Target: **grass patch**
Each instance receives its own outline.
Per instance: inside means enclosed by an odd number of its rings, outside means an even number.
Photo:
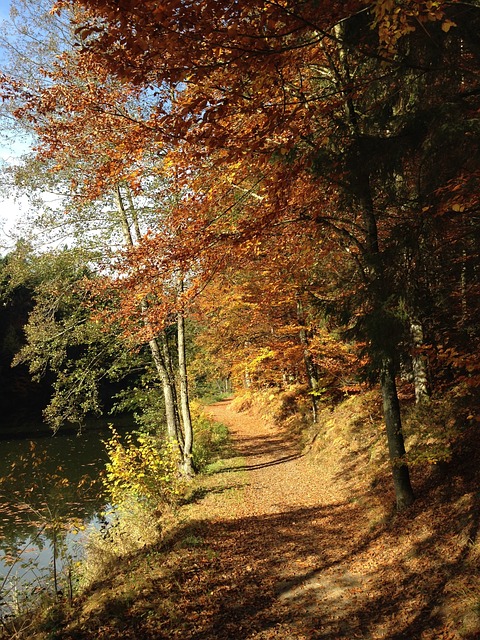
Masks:
[[[202,537],[199,536],[194,534],[189,534],[181,541],[180,546],[186,548],[193,548],[197,547],[202,546],[204,542]]]
[[[235,456],[237,457],[220,458],[211,463],[207,465],[204,471],[205,475],[213,475],[233,471],[241,471],[245,464],[245,459],[241,456]]]

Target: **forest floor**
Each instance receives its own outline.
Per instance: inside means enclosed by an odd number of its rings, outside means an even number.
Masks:
[[[419,511],[397,516],[371,504],[366,508],[362,496],[364,488],[356,475],[355,460],[335,455],[321,456],[320,460],[308,455],[302,455],[285,431],[251,414],[234,412],[230,403],[222,402],[208,408],[215,419],[229,426],[236,454],[243,459],[244,486],[241,495],[224,500],[223,492],[208,494],[202,506],[210,515],[210,524],[206,527],[203,543],[215,552],[221,575],[217,575],[209,625],[191,638],[315,640],[355,639],[452,639],[469,636],[467,626],[475,622],[457,618],[442,595],[451,578],[461,573],[466,549],[459,531],[443,527],[443,518]],[[472,593],[480,594],[470,582]],[[462,583],[466,594],[469,587]]]
[[[418,640],[478,638],[480,608],[478,570],[470,556],[479,521],[467,503],[471,497],[464,485],[458,489],[458,497],[443,507],[438,502],[432,506],[428,495],[402,516],[371,503],[366,507],[364,486],[359,485],[355,458],[329,454],[317,458],[301,450],[283,429],[249,412],[236,413],[228,400],[207,407],[212,416],[229,427],[232,439],[232,453],[221,461],[196,486],[170,538],[127,559],[60,615],[52,616],[50,628],[28,637],[71,640],[95,639],[150,640],[350,640],[359,639]]]

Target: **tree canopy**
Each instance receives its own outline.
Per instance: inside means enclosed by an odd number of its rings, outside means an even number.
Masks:
[[[101,318],[122,328],[123,338],[150,345],[165,394],[175,393],[164,331],[178,322],[178,345],[183,345],[182,324],[186,316],[197,319],[201,352],[215,355],[219,371],[245,385],[305,384],[314,407],[323,393],[332,398],[366,379],[380,382],[398,507],[403,508],[413,500],[403,440],[397,382],[410,376],[418,404],[427,401],[432,391],[462,384],[467,395],[480,386],[478,269],[479,265],[479,37],[480,8],[476,2],[353,1],[342,3],[281,1],[135,2],[128,0],[62,0],[52,9],[71,24],[72,42],[58,50],[53,63],[31,79],[3,77],[3,94],[20,122],[36,134],[36,164],[68,194],[70,215],[81,212],[85,226],[116,197],[123,246],[107,257],[97,293],[116,301]],[[145,225],[140,231],[134,198],[149,210]],[[171,409],[171,434],[177,433],[178,411]],[[176,381],[181,396],[186,389],[185,372]]]

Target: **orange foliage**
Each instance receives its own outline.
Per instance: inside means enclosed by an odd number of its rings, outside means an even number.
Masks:
[[[96,198],[124,180],[140,194],[144,169],[165,179],[157,192],[159,230],[116,259],[109,292],[118,302],[118,311],[107,314],[138,340],[147,340],[169,322],[174,312],[197,305],[208,319],[222,300],[224,317],[215,317],[224,341],[233,343],[223,354],[239,371],[253,361],[265,380],[277,381],[290,371],[297,372],[303,356],[296,305],[300,299],[311,316],[307,329],[315,329],[308,348],[318,361],[328,361],[336,381],[335,357],[348,367],[349,353],[321,332],[315,307],[344,306],[347,325],[367,316],[379,301],[389,313],[401,295],[412,297],[423,273],[418,254],[406,258],[401,241],[406,229],[419,236],[432,217],[429,209],[443,199],[457,214],[479,205],[476,196],[464,199],[465,184],[473,195],[471,170],[435,184],[429,201],[422,203],[416,188],[425,160],[417,139],[392,170],[403,174],[403,202],[386,190],[381,168],[367,145],[374,136],[383,143],[411,135],[398,116],[380,131],[383,113],[409,115],[397,67],[384,64],[397,55],[402,39],[419,25],[423,33],[434,21],[443,35],[457,29],[449,13],[455,2],[407,2],[351,0],[341,3],[249,0],[237,3],[216,1],[201,2],[108,0],[83,0],[84,12],[76,14],[79,50],[62,54],[49,86],[26,96],[18,115],[30,119],[40,137],[39,154],[59,168],[76,167],[71,187],[82,196]],[[444,102],[444,75],[437,73],[424,106],[433,110]],[[360,38],[352,44],[338,30],[347,19],[366,20]],[[464,53],[460,61],[472,90],[477,87],[470,53]],[[354,49],[360,71],[353,74],[342,62]],[[186,291],[178,296],[174,285],[179,272],[186,275]],[[232,264],[240,274],[230,283]],[[442,197],[442,186],[451,195]],[[73,4],[62,0],[57,7]]]

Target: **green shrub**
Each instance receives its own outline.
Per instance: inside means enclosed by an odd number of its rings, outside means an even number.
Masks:
[[[222,451],[228,446],[230,441],[228,429],[226,426],[211,419],[203,412],[199,403],[193,401],[191,405],[191,411],[194,434],[193,461],[195,468],[199,471],[204,471],[208,464],[215,460]]]
[[[106,574],[110,566],[114,565],[117,559],[156,541],[160,538],[174,507],[183,491],[182,481],[178,471],[178,446],[171,442],[162,442],[150,435],[138,434],[136,438],[129,434],[122,440],[117,432],[112,427],[112,435],[105,445],[109,459],[103,481],[107,497],[110,503],[104,516],[105,524],[101,529],[90,529],[85,546],[85,557],[78,569],[80,584],[85,587]]]

